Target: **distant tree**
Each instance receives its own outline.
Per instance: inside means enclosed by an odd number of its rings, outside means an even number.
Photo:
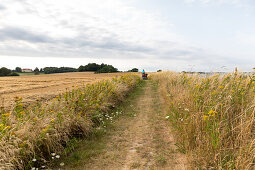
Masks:
[[[140,70],[136,68],[134,68],[130,70],[127,71],[130,72],[138,72]]]
[[[78,69],[79,72],[87,72],[85,71],[89,72],[90,70],[90,72],[101,73],[105,73],[118,72],[118,69],[113,67],[112,65],[108,65],[103,63],[101,65],[94,63],[90,63],[84,66],[81,65]]]
[[[11,70],[7,68],[3,67],[1,68],[0,69],[0,76],[6,76],[10,74],[11,74]]]
[[[39,72],[39,70],[37,66],[34,70],[34,72]]]
[[[22,71],[23,70],[19,67],[16,67],[15,70],[15,72],[21,73]]]
[[[111,65],[104,65],[102,68],[95,72],[98,73],[111,73],[118,72],[118,69],[114,67]]]
[[[162,72],[162,70],[157,70],[157,72]]]
[[[42,74],[43,71],[42,67],[39,72],[41,72]]]
[[[46,67],[43,69],[45,74],[58,73],[72,72],[76,72],[77,70],[78,69],[67,67],[59,67],[61,68],[55,67]]]

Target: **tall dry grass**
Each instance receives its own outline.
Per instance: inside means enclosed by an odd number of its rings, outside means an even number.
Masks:
[[[235,72],[227,75],[205,75],[207,76],[170,72],[164,72],[153,75],[153,79],[159,82],[161,91],[169,110],[169,118],[175,130],[178,141],[177,145],[180,151],[187,153],[191,156],[191,160],[194,166],[200,168],[225,169],[250,169],[254,168],[255,154],[255,74],[249,75]]]
[[[126,75],[110,80],[106,80],[93,84],[87,85],[83,87],[77,87],[72,90],[60,95],[48,102],[41,102],[39,99],[33,106],[25,107],[22,103],[22,98],[17,97],[15,106],[11,112],[6,112],[2,107],[0,114],[0,169],[30,169],[33,167],[37,167],[41,164],[44,164],[52,158],[50,153],[63,153],[64,149],[74,137],[80,137],[85,136],[90,133],[93,127],[103,123],[107,112],[113,108],[124,99],[127,94],[139,83],[140,79],[137,75]]]

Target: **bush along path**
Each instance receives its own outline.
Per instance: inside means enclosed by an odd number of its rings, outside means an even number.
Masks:
[[[157,84],[150,80],[148,81],[143,81],[137,89],[134,92],[130,94],[126,101],[112,113],[106,116],[108,119],[103,126],[98,127],[87,139],[77,143],[75,151],[71,153],[66,157],[59,160],[55,161],[55,168],[68,169],[133,169],[188,169],[186,156],[179,152],[169,126],[169,123],[166,111],[163,106],[161,98],[158,92]]]

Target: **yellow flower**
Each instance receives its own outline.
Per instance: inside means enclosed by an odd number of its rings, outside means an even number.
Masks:
[[[214,115],[218,112],[211,110],[207,113],[210,115],[213,115],[214,113]]]
[[[205,115],[204,115],[203,118],[205,120],[206,120],[210,117]]]
[[[56,119],[51,119],[51,122],[54,122],[55,120]]]
[[[219,86],[220,89],[224,88],[224,86]]]
[[[10,115],[10,113],[1,114],[4,116],[7,117],[11,116]]]
[[[44,132],[46,132],[48,130],[45,128],[41,130]]]

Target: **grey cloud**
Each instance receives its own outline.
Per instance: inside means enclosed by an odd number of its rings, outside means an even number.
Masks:
[[[55,44],[62,45],[64,49],[65,48],[82,48],[86,47],[97,48],[107,50],[116,50],[126,52],[131,52],[146,53],[151,52],[154,50],[152,49],[144,46],[140,46],[135,44],[133,45],[127,42],[120,41],[117,37],[116,35],[108,33],[109,36],[105,37],[97,37],[97,39],[93,39],[93,35],[89,35],[89,33],[84,34],[84,33],[76,37],[72,38],[61,38],[55,39],[51,37],[44,34],[40,34],[20,28],[14,27],[5,27],[7,28],[0,29],[0,40],[2,41],[13,40],[21,40],[26,41],[32,43],[39,43],[52,44],[57,45]]]
[[[49,37],[41,34],[37,34],[32,32],[27,31],[24,29],[13,27],[5,27],[7,28],[0,29],[0,40],[4,41],[7,40],[22,40],[34,43],[43,43],[52,42],[53,40]]]
[[[2,10],[6,9],[5,6],[4,6],[0,4],[0,10]]]

